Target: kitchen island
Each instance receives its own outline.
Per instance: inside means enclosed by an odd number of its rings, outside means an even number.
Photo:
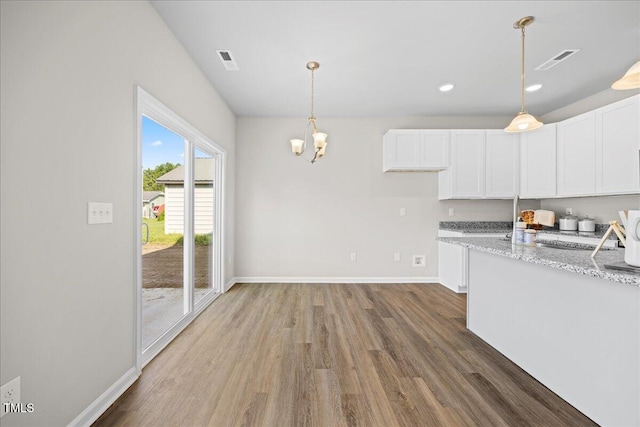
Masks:
[[[469,248],[468,272],[467,327],[546,386],[599,424],[610,426],[640,426],[640,274],[605,269],[604,265],[623,261],[624,250],[620,249],[601,251],[593,261],[590,257],[590,251],[537,247],[512,246],[510,242],[499,238],[440,238],[441,241]]]

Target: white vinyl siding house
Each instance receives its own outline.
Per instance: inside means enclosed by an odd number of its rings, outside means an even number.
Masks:
[[[142,207],[143,218],[155,218],[154,207],[158,207],[164,204],[164,193],[157,191],[144,191],[143,194],[143,209]]]
[[[213,229],[214,195],[213,191],[214,159],[208,158],[197,158],[195,162],[194,213],[194,228],[195,234],[204,234],[211,233]],[[164,193],[165,197],[165,234],[184,234],[184,165],[179,167],[158,178],[157,182],[165,185]]]

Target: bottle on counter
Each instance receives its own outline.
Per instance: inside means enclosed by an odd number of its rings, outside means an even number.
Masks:
[[[536,246],[537,238],[537,233],[535,229],[526,229],[524,232],[524,245],[527,246]]]
[[[518,217],[515,226],[514,234],[515,236],[515,244],[518,245],[523,245],[524,243],[525,236],[524,235],[526,227],[526,223],[523,221],[521,217]]]

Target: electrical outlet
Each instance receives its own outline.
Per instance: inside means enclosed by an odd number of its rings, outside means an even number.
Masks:
[[[455,209],[453,208],[449,208],[449,216],[454,216],[455,214]]]
[[[20,404],[20,375],[4,385],[0,389],[0,417],[6,415],[8,409],[6,404]]]
[[[100,224],[113,223],[113,203],[89,202],[88,205],[88,224],[91,225],[96,224]]]
[[[358,253],[354,252],[350,254],[350,259],[352,262],[356,262],[357,260],[357,254]]]
[[[565,213],[567,215],[572,215],[572,208],[566,208]]]
[[[415,267],[425,267],[426,265],[426,255],[413,255],[413,261],[412,265]]]
[[[400,216],[406,216],[406,208],[400,208]]]
[[[401,254],[399,253],[394,253],[394,260],[395,262],[399,262],[401,259]]]

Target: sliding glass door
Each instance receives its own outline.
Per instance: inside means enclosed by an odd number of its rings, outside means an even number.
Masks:
[[[224,162],[224,151],[150,95],[138,87],[138,154],[139,178],[136,192],[139,205],[136,234],[139,249],[136,258],[138,289],[137,343],[138,351],[137,365],[140,369],[160,351],[203,309],[222,291],[222,186]]]
[[[141,251],[142,289],[142,347],[146,349],[174,326],[187,313],[185,301],[188,291],[185,273],[184,227],[185,223],[184,200],[184,166],[185,138],[146,117],[142,117],[142,200],[143,210],[142,225],[143,231]]]

